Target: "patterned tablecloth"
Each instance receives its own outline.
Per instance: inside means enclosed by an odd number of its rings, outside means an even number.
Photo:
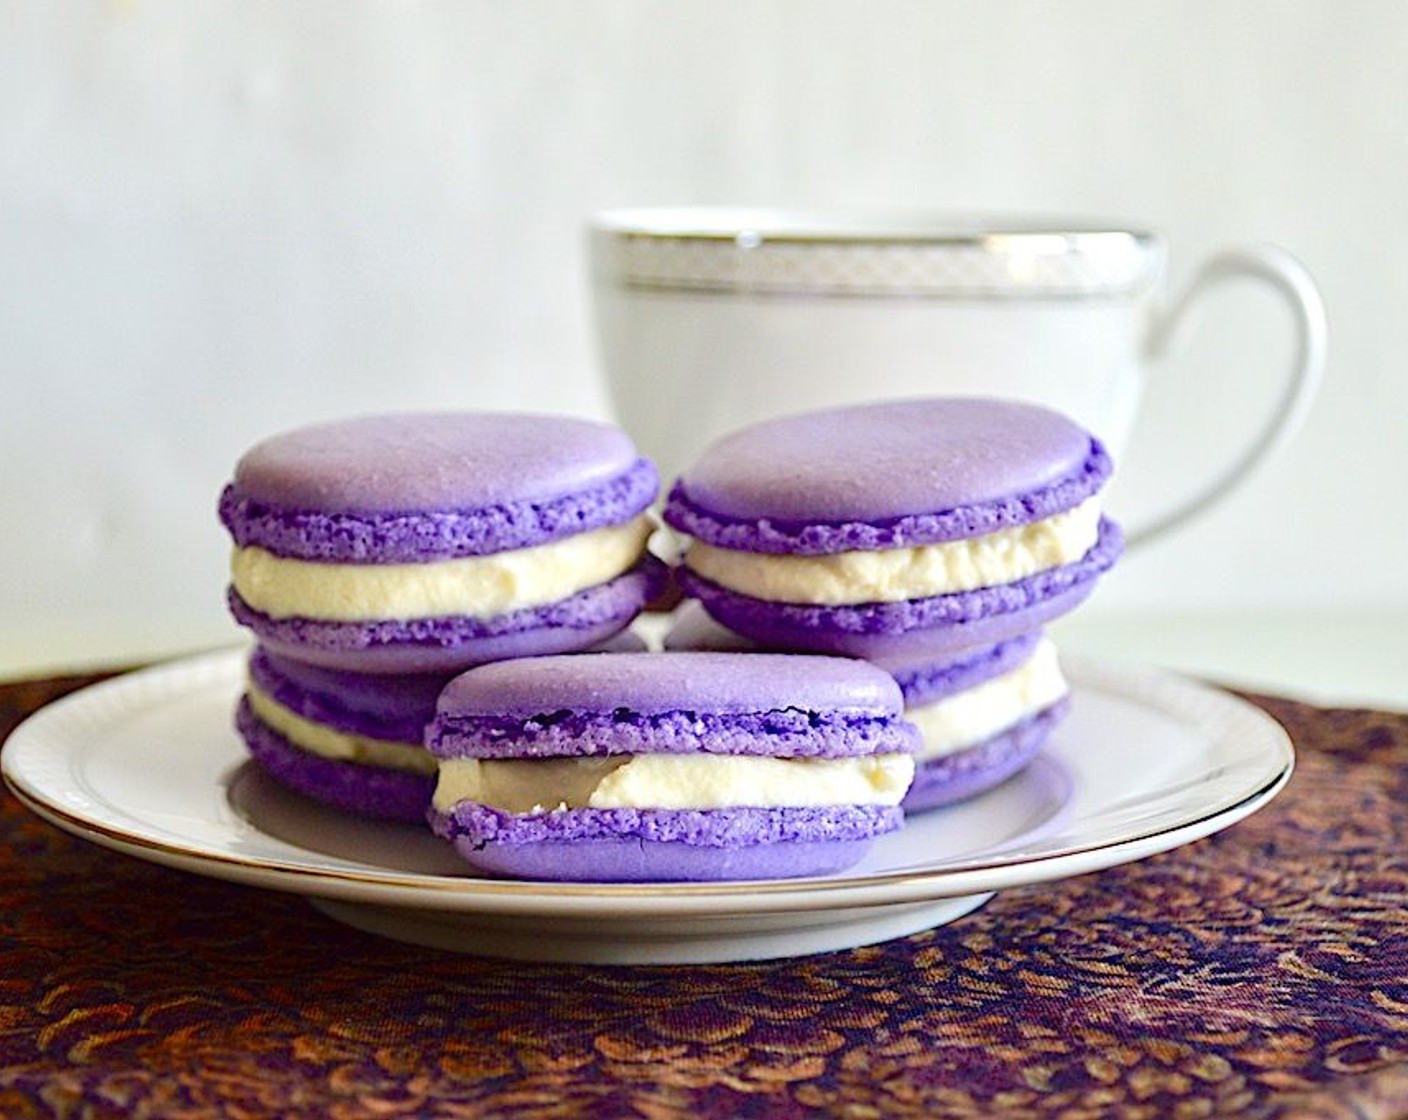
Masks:
[[[1283,699],[1251,697],[1289,729],[1299,753],[1294,780],[1266,810],[1214,837],[1129,866],[1005,893],[951,926],[866,949],[761,964],[622,968],[520,964],[441,953],[378,939],[331,922],[301,899],[168,871],[79,841],[38,820],[6,793],[0,811],[0,1116],[307,1117],[850,1117],[1408,1117],[1408,715],[1317,708]],[[0,687],[0,735],[41,703],[86,681],[75,678]]]

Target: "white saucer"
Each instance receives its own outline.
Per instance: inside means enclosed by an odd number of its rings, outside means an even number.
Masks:
[[[881,839],[864,862],[846,872],[823,878],[736,883],[631,885],[518,882],[476,878],[442,843],[415,827],[357,821],[285,791],[250,764],[230,720],[242,684],[244,650],[233,650],[164,665],[88,688],[43,709],[13,732],[0,759],[5,780],[28,807],[60,828],[117,851],[200,874],[309,896],[327,914],[359,928],[418,944],[505,957],[602,963],[712,962],[771,958],[854,947],[944,924],[979,906],[997,890],[1086,873],[1162,852],[1229,826],[1267,803],[1290,777],[1294,753],[1282,728],[1258,709],[1224,693],[1167,674],[1065,659],[1073,690],[1072,710],[1035,763],[1003,786],[965,804],[912,817],[902,832]]]

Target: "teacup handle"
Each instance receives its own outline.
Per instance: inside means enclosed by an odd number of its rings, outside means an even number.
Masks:
[[[1204,486],[1168,510],[1128,529],[1127,540],[1131,546],[1143,545],[1177,527],[1230,494],[1246,480],[1255,466],[1282,446],[1303,422],[1321,381],[1326,358],[1326,315],[1319,291],[1306,269],[1290,254],[1273,245],[1251,245],[1224,249],[1206,260],[1177,298],[1155,316],[1145,342],[1146,355],[1153,360],[1164,355],[1193,303],[1224,281],[1249,278],[1268,285],[1282,297],[1292,314],[1297,344],[1277,403],[1236,458]]]

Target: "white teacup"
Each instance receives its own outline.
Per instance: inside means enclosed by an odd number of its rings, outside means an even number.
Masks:
[[[1209,258],[1175,299],[1165,293],[1166,241],[1156,232],[1116,224],[895,213],[861,215],[719,208],[651,208],[605,212],[592,219],[590,249],[599,340],[616,417],[669,480],[715,437],[761,418],[859,400],[941,395],[1002,396],[1033,400],[1065,412],[1097,434],[1118,458],[1127,446],[1147,372],[1161,355],[1188,307],[1221,280],[1244,276],[1266,284],[1283,297],[1292,314],[1297,343],[1282,393],[1268,415],[1254,418],[1241,449],[1191,493],[1128,532],[1132,542],[1144,541],[1184,521],[1226,494],[1298,427],[1318,386],[1325,355],[1325,314],[1313,280],[1291,256],[1271,245],[1228,248]]]

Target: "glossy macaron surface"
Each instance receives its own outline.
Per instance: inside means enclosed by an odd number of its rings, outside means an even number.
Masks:
[[[359,512],[426,511],[485,507],[512,501],[552,499],[605,481],[631,468],[637,457],[629,437],[612,426],[574,418],[514,413],[446,413],[396,413],[361,417],[310,426],[275,435],[253,446],[237,463],[233,483],[240,495],[286,507]]]
[[[868,664],[840,658],[762,654],[745,659],[729,653],[627,653],[585,662],[573,657],[546,657],[482,666],[449,682],[438,704],[440,715],[529,717],[566,710],[585,712],[650,714],[671,711],[743,713],[785,709],[836,711],[897,716],[901,709],[900,690],[889,675]]]
[[[707,543],[750,551],[813,554],[857,548],[883,548],[961,539],[1009,525],[1022,524],[1072,508],[1101,486],[1113,468],[1103,449],[1086,432],[1060,414],[1029,404],[978,398],[948,398],[877,403],[799,414],[756,424],[711,444],[673,487],[665,514],[667,522]]]
[[[919,747],[918,732],[902,718],[902,696],[892,677],[876,667],[850,659],[778,654],[640,653],[593,658],[588,665],[562,657],[531,658],[480,666],[447,684],[427,733],[426,746],[440,758],[537,758],[644,753],[678,755],[695,754],[842,758],[881,753],[911,753]]]
[[[654,465],[637,457],[629,438],[612,426],[573,418],[505,413],[406,413],[355,418],[286,432],[259,443],[243,455],[220,499],[220,516],[238,547],[258,546],[280,556],[335,563],[407,563],[481,555],[542,544],[596,528],[624,523],[648,509],[659,488]]]

